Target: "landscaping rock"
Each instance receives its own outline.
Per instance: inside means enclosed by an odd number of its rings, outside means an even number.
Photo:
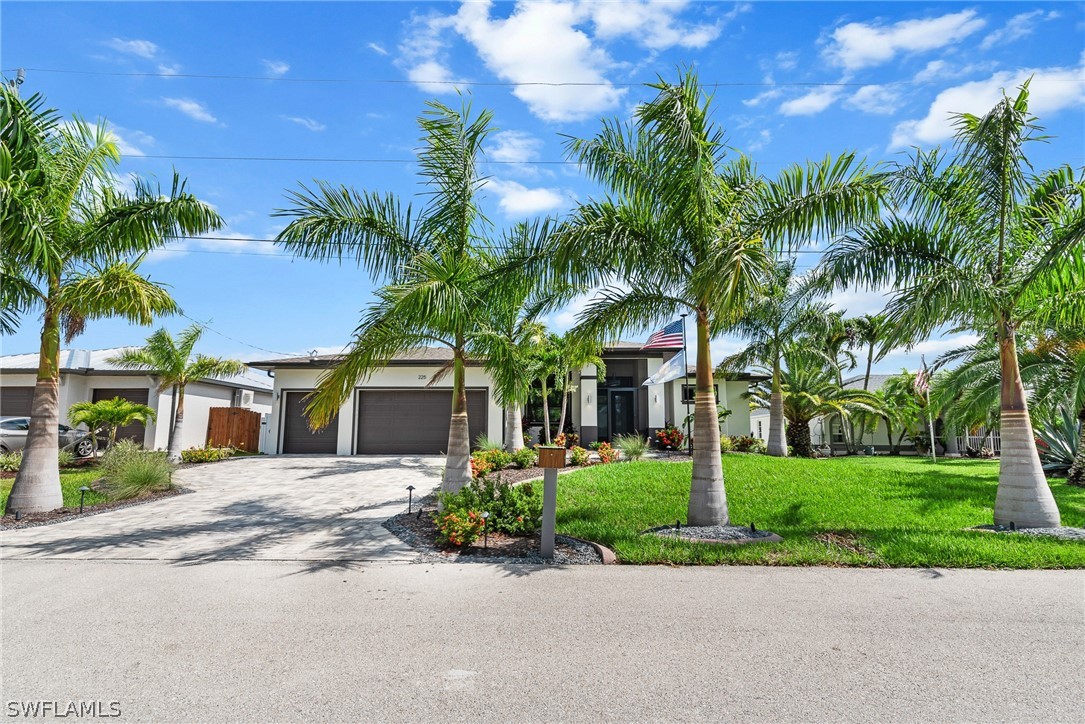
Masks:
[[[675,537],[698,542],[734,544],[781,542],[782,538],[774,533],[762,530],[755,530],[745,526],[724,525],[704,526],[683,526],[679,528],[673,525],[654,528],[644,532],[662,537]]]
[[[1050,537],[1067,540],[1078,540],[1085,541],[1085,528],[1078,528],[1065,526],[1055,527],[1020,528],[1013,530],[1007,527],[991,525],[982,525],[972,529],[989,532],[1002,533],[1018,533],[1026,535]]]

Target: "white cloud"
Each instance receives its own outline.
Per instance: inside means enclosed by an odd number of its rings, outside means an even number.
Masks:
[[[399,45],[400,55],[397,64],[406,68],[408,78],[422,90],[428,93],[453,93],[456,89],[453,83],[455,79],[449,67],[448,51],[441,36],[454,25],[454,18],[434,13],[423,15],[413,14],[408,24],[404,41]]]
[[[779,88],[774,87],[763,91],[753,98],[745,99],[741,102],[748,107],[756,107],[770,100],[773,100],[783,94],[783,90]]]
[[[550,188],[529,188],[515,181],[501,180],[491,178],[486,183],[486,188],[494,192],[498,197],[498,205],[506,215],[513,217],[538,214],[542,212],[555,210],[567,204],[567,200],[559,190]]]
[[[1003,90],[1012,95],[1018,87],[1031,77],[1029,105],[1030,112],[1041,117],[1069,107],[1079,106],[1085,103],[1085,66],[1074,68],[1048,68],[998,72],[986,79],[967,83],[944,90],[937,95],[924,118],[904,121],[894,127],[890,149],[938,142],[951,138],[953,134],[952,114],[961,113],[983,114],[991,109],[1001,99]]]
[[[658,0],[635,0],[631,2],[602,2],[585,4],[599,39],[608,40],[624,36],[651,50],[660,51],[673,47],[702,48],[717,38],[722,30],[722,24],[695,24],[678,22],[675,16],[689,6],[687,0],[679,0],[675,2],[662,2]],[[749,4],[739,3],[728,15],[727,20],[749,10]]]
[[[156,67],[159,73],[168,76],[174,76],[180,73],[182,66],[178,64],[160,64]]]
[[[883,64],[893,59],[898,53],[928,51],[948,46],[974,33],[985,25],[985,21],[977,17],[977,11],[970,9],[937,17],[914,20],[905,20],[889,25],[852,22],[836,28],[823,52],[830,61],[849,70],[853,70]]]
[[[897,348],[888,353],[887,358],[926,355],[929,361],[940,354],[953,349],[974,344],[980,340],[980,336],[973,334],[960,334],[952,337],[942,337],[935,339],[931,339],[920,342],[910,348]]]
[[[177,110],[197,121],[213,124],[218,122],[217,118],[199,101],[186,98],[162,98],[163,102],[168,106]]]
[[[125,129],[117,126],[111,126],[110,130],[113,134],[116,145],[122,157],[127,156],[142,156],[146,155],[145,147],[153,146],[155,141],[153,137],[141,131]]]
[[[547,121],[567,121],[585,118],[616,107],[627,91],[613,86],[601,72],[613,66],[613,62],[604,50],[594,46],[588,35],[574,26],[583,19],[582,10],[572,3],[546,1],[517,4],[513,13],[505,19],[490,19],[491,2],[464,3],[455,17],[455,29],[473,45],[488,68],[501,79],[518,83],[563,82],[590,84],[558,86],[534,85],[518,85],[512,93],[527,105],[534,114]]]
[[[137,39],[129,40],[114,37],[105,43],[106,46],[116,51],[148,59],[154,58],[159,49],[156,44],[148,40],[141,40]]]
[[[509,130],[496,133],[491,137],[493,146],[487,150],[487,155],[495,161],[510,162],[526,162],[538,159],[539,151],[542,146],[542,141],[529,133]]]
[[[890,288],[886,287],[879,289],[857,289],[847,288],[833,293],[828,300],[832,309],[845,313],[849,317],[881,313],[889,299]]]
[[[900,94],[897,90],[883,85],[868,85],[860,88],[845,102],[846,106],[867,113],[889,115],[894,113],[898,110],[901,101]]]
[[[812,115],[822,112],[832,104],[843,92],[840,86],[828,86],[813,90],[800,97],[792,99],[781,104],[779,110],[782,114],[791,116],[806,115]]]
[[[798,53],[793,51],[781,51],[776,54],[775,59],[776,66],[782,70],[791,70],[798,66]]]
[[[284,61],[265,59],[261,61],[269,75],[276,77],[282,76],[290,70],[290,64]]]
[[[770,143],[772,139],[772,135],[770,129],[762,129],[754,140],[746,144],[746,151],[753,153],[762,149]]]
[[[1013,16],[1003,27],[987,35],[980,44],[981,50],[987,50],[1001,43],[1009,43],[1032,34],[1038,22],[1059,18],[1059,13],[1055,11],[1045,12],[1041,10],[1034,10]]]
[[[382,56],[386,56],[390,53],[383,46],[375,42],[369,42],[366,47],[373,51]]]
[[[326,130],[326,125],[307,117],[285,116],[286,115],[280,117],[283,119],[299,125],[311,131],[317,132]]]

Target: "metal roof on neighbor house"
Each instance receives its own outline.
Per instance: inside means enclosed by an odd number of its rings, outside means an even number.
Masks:
[[[110,363],[108,359],[117,355],[129,348],[110,348],[98,350],[68,349],[60,350],[60,362],[61,372],[70,374],[133,375],[146,375],[147,371],[124,369]],[[222,379],[204,379],[206,383],[264,391],[272,391],[274,381],[267,375],[247,368],[242,374]],[[39,357],[38,353],[0,355],[0,372],[35,372],[38,367]]]

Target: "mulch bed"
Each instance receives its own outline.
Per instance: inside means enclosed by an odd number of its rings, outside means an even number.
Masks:
[[[17,522],[15,514],[5,514],[0,520],[0,530],[9,530],[54,524],[120,509],[157,501],[162,499],[193,492],[190,488],[175,487],[169,490],[159,491],[128,500],[109,501],[92,505],[85,505],[82,514],[77,507],[64,507],[46,512],[22,514]]]
[[[424,506],[420,517],[417,504],[412,513],[403,512],[385,521],[383,526],[412,547],[420,551],[419,562],[455,562],[587,564],[597,564],[603,562],[593,547],[581,541],[558,535],[555,540],[555,555],[553,560],[544,559],[539,555],[540,537],[539,533],[524,537],[495,533],[490,534],[487,541],[481,538],[471,545],[460,548],[444,548],[438,545],[436,526],[432,518],[436,503],[433,495],[424,498],[419,502]]]

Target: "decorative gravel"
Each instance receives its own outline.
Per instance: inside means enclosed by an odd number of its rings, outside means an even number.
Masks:
[[[982,525],[972,529],[998,533],[1018,533],[1028,535],[1050,537],[1067,540],[1078,540],[1085,541],[1085,528],[1067,527],[1068,526],[1052,527],[1018,528],[1012,531],[1009,527],[990,525]]]
[[[752,529],[745,526],[724,525],[702,526],[682,526],[680,529],[673,525],[654,528],[643,533],[652,534],[662,537],[677,537],[693,541],[710,542],[780,542],[780,537],[770,531]]]

